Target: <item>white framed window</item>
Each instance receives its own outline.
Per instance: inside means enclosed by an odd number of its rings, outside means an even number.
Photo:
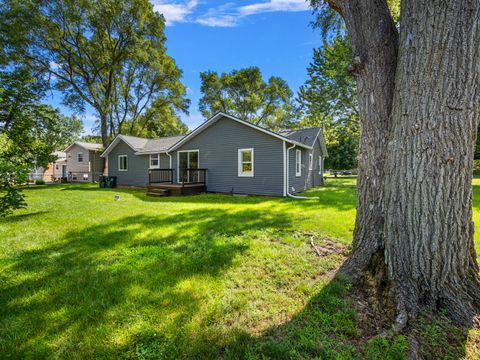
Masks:
[[[55,170],[59,170],[59,165],[57,164],[55,164]]]
[[[126,155],[119,155],[118,158],[118,170],[121,171],[128,171],[128,156]]]
[[[253,177],[254,175],[254,149],[252,148],[248,148],[246,149],[239,149],[238,152],[238,176],[241,177]]]
[[[150,154],[150,168],[159,168],[160,165],[159,154]]]
[[[313,154],[311,153],[309,153],[309,170],[313,170]]]
[[[302,154],[301,150],[297,149],[296,151],[295,166],[295,173],[297,177],[300,176],[301,176],[302,172],[302,166],[301,168],[302,162]]]
[[[85,173],[83,175],[83,180],[85,181],[89,179],[89,175]]]
[[[84,160],[83,154],[84,153],[80,152],[78,153],[77,154],[77,162],[82,163]]]
[[[323,169],[322,168],[322,158],[320,155],[318,158],[318,170],[319,168],[318,173],[321,174],[322,174]]]

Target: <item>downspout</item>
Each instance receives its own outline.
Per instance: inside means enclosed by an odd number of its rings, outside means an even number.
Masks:
[[[171,182],[173,185],[174,181],[174,176],[172,168],[172,157],[169,153],[168,151],[164,153],[169,157],[169,166],[172,171],[171,172]],[[160,155],[159,158],[160,160]]]
[[[286,195],[291,198],[297,199],[308,200],[318,200],[321,198],[317,197],[311,197],[297,196],[289,193],[289,151],[294,148],[295,148],[295,144],[294,143],[291,147],[287,148],[286,153],[286,167],[285,171],[286,181]]]

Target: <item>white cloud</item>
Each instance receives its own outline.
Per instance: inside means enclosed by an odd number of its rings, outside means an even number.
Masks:
[[[196,21],[197,23],[205,26],[214,27],[233,27],[237,25],[238,23],[238,17],[230,15],[214,15],[210,16],[203,16],[197,19]]]
[[[307,1],[303,0],[269,0],[269,1],[242,6],[238,8],[238,12],[242,15],[246,16],[265,12],[275,12],[279,11],[286,12],[290,12],[305,11],[309,9],[309,5]]]
[[[235,3],[229,2],[217,7],[211,8],[202,14],[193,14],[199,5],[199,0],[151,0],[155,11],[163,14],[166,20],[166,25],[169,26],[179,22],[192,22],[211,27],[233,27],[237,25],[242,18],[259,13],[272,12],[296,12],[309,10],[309,3],[305,0],[268,0],[247,5],[239,6]]]
[[[167,26],[170,26],[177,22],[186,22],[188,17],[198,5],[198,0],[192,0],[180,2],[174,2],[167,0],[152,0],[154,10],[162,14],[165,18]]]

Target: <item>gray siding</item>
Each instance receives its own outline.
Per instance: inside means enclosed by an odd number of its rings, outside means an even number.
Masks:
[[[160,156],[160,168],[165,169],[169,169],[170,167],[170,158],[165,153],[161,153]],[[172,162],[172,167],[174,166],[173,163],[173,159]]]
[[[199,150],[199,167],[208,169],[207,174],[207,190],[214,192],[233,192],[238,193],[283,196],[283,145],[282,141],[269,135],[226,118],[222,118],[216,122],[172,153],[173,166],[177,169],[177,150]],[[238,150],[243,148],[254,148],[254,177],[238,177]]]
[[[315,186],[323,185],[323,174],[319,174],[319,166],[318,157],[323,156],[319,142],[317,139],[312,150],[304,149],[305,148],[295,147],[289,151],[289,193],[296,193],[301,192]],[[296,150],[301,150],[302,154],[301,164],[302,168],[301,176],[296,176],[295,168]],[[309,170],[309,154],[313,153],[313,165],[312,170]]]
[[[146,186],[148,183],[148,179],[149,155],[134,155],[135,151],[127,145],[124,141],[120,141],[108,155],[108,172],[109,176],[117,176],[117,184],[121,186]],[[128,155],[128,171],[118,171],[118,155]]]

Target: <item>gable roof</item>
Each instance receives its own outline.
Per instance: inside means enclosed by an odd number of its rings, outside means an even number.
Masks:
[[[97,151],[101,149],[103,147],[102,144],[91,143],[79,141],[76,141],[69,146],[63,151],[66,152],[72,147],[75,145],[77,145],[87,150]]]
[[[137,137],[124,135],[118,135],[101,155],[101,157],[106,157],[112,150],[120,141],[124,141],[128,146],[134,150],[136,155],[156,153],[162,152],[166,152],[170,147],[183,138],[185,135],[174,136],[151,139]]]
[[[149,139],[145,147],[140,151],[138,151],[138,154],[144,154],[162,152],[168,150],[179,141],[183,139],[187,135],[180,135],[178,136],[174,136],[166,137],[155,139]]]
[[[323,153],[327,156],[327,153],[321,129],[319,127],[313,128],[308,128],[297,130],[282,130],[277,133],[245,121],[228,114],[222,112],[218,112],[213,116],[187,135],[181,135],[151,139],[137,137],[124,135],[118,135],[101,155],[101,157],[106,157],[119,142],[123,141],[134,150],[136,155],[150,154],[173,151],[206,129],[220,119],[224,117],[232,120],[292,144],[308,149],[312,149],[318,138]]]
[[[314,128],[307,128],[296,130],[289,129],[281,130],[277,133],[291,140],[293,140],[308,146],[312,147],[315,141],[318,136],[320,130],[319,126]]]
[[[311,149],[314,141],[313,140],[312,145],[308,145],[300,142],[294,139],[290,139],[282,135],[248,122],[240,119],[234,116],[221,112],[217,112],[216,114],[199,126],[169,149],[171,151],[176,149],[206,129],[220,119],[224,117],[232,120],[277,138],[284,141],[309,149]]]

